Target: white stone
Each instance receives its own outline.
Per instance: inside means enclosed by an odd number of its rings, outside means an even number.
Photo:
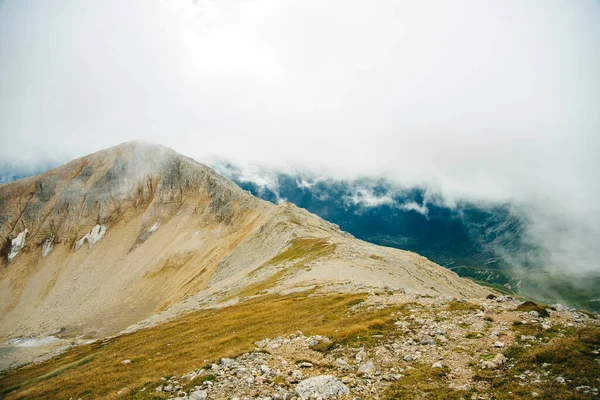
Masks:
[[[42,247],[42,257],[46,257],[51,251],[53,248],[53,243],[54,237],[52,236],[50,237],[44,241],[44,243]]]
[[[375,373],[375,367],[373,363],[374,362],[369,362],[360,366],[356,374],[360,376],[365,375],[371,375]]]
[[[500,353],[496,355],[492,361],[493,362],[499,366],[504,364],[506,361],[506,357],[502,354]]]
[[[89,233],[85,235],[79,240],[76,243],[75,251],[79,250],[83,244],[87,241],[90,248],[94,245],[99,242],[106,233],[107,229],[104,225],[95,225]]]
[[[302,399],[309,399],[313,396],[322,398],[324,399],[348,394],[350,391],[347,386],[334,376],[328,375],[321,375],[304,380],[297,385],[295,391]]]
[[[220,362],[221,362],[221,365],[226,366],[234,366],[232,365],[236,362],[233,359],[229,358],[222,358]]]
[[[9,262],[13,260],[18,254],[21,249],[25,247],[27,234],[29,233],[28,229],[25,229],[25,230],[19,233],[16,238],[13,239],[11,243],[11,250],[8,255],[8,258],[7,256]]]
[[[350,368],[348,363],[345,359],[341,358],[339,358],[335,361],[339,368],[340,367],[342,369],[347,370]]]
[[[366,352],[362,349],[357,353],[357,354],[355,357],[356,362],[359,363],[360,363],[367,359],[368,356]]]
[[[154,232],[159,228],[160,224],[159,222],[155,222],[149,229],[149,233],[153,233]]]
[[[191,393],[190,394],[188,398],[190,400],[206,400],[208,397],[207,391],[205,390],[198,390]]]
[[[106,227],[102,225],[97,225],[92,228],[92,229],[88,237],[88,244],[91,246],[95,245],[105,234],[106,232]]]

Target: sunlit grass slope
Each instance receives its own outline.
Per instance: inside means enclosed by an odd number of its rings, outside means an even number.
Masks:
[[[196,312],[159,326],[119,337],[111,340],[79,347],[43,363],[11,372],[0,379],[0,388],[6,399],[45,398],[113,398],[126,397],[135,393],[147,383],[159,381],[161,377],[181,374],[205,366],[222,357],[234,356],[254,349],[253,343],[258,340],[301,330],[305,333],[326,335],[339,342],[355,340],[357,336],[364,338],[391,328],[393,321],[389,315],[399,309],[391,307],[384,310],[349,312],[351,307],[361,302],[365,295],[356,294],[321,296],[310,296],[305,293],[282,296],[264,296],[230,307]],[[125,366],[120,362],[127,358],[133,362]]]

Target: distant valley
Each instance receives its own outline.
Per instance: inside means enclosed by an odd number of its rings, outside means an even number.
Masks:
[[[258,169],[251,174],[236,165],[223,162],[216,165],[217,170],[256,196],[275,203],[282,200],[289,201],[316,214],[358,237],[372,243],[414,251],[464,276],[496,288],[503,288],[511,292],[532,296],[549,303],[561,302],[586,309],[600,311],[600,274],[577,276],[567,272],[550,274],[543,268],[547,253],[526,235],[527,216],[509,203],[497,204],[462,201],[449,206],[439,197],[431,196],[426,188],[399,188],[385,179],[338,180],[319,177],[309,173],[288,174]]]

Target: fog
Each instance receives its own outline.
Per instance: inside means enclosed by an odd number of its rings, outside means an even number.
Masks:
[[[5,0],[0,3],[0,157],[4,165],[32,166],[63,154],[70,159],[135,138],[162,144],[203,162],[224,158],[248,171],[248,179],[258,178],[252,171],[304,171],[326,179],[385,178],[399,187],[426,187],[439,201],[510,202],[528,215],[530,238],[552,252],[546,266],[581,273],[600,270],[600,183],[597,177],[600,128],[600,2],[593,0],[379,2],[258,0],[236,1],[155,1]],[[390,198],[378,198],[362,187],[351,200],[371,206],[389,204]],[[426,212],[423,204],[398,205]]]

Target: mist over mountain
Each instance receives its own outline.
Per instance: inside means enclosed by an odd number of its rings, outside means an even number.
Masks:
[[[415,253],[378,246],[358,240],[335,225],[290,203],[274,204],[251,195],[207,166],[163,146],[137,142],[128,142],[75,160],[47,172],[0,185],[0,341],[9,346],[0,346],[0,369],[30,360],[31,352],[20,350],[19,345],[24,338],[36,338],[35,344],[65,345],[70,338],[79,343],[115,334],[148,318],[164,320],[184,311],[205,305],[212,306],[253,296],[297,290],[305,286],[336,284],[395,289],[407,294],[451,297],[486,296],[489,290],[464,279]]]
[[[341,203],[350,210],[345,214],[320,205],[310,208],[353,229],[361,237],[421,249],[430,248],[440,261],[454,266],[468,262],[486,266],[502,261],[519,274],[529,274],[533,265],[554,277],[565,273],[568,292],[578,293],[600,269],[600,182],[597,177],[600,119],[600,23],[600,7],[597,1],[510,3],[456,1],[451,3],[382,1],[367,7],[361,2],[270,1],[160,1],[104,2],[87,5],[67,0],[56,6],[26,0],[3,2],[0,8],[0,110],[1,160],[27,168],[57,154],[70,154],[63,162],[130,139],[160,143],[199,161],[219,156],[237,165],[263,165],[272,171],[297,176],[296,171],[310,171],[306,178],[354,182],[383,180],[394,189],[387,194],[370,182],[366,190],[351,191]],[[280,191],[270,178],[259,177],[272,190]],[[253,181],[244,170],[239,183]],[[111,32],[97,29],[110,22]],[[439,237],[443,231],[452,232],[452,238]],[[395,225],[407,225],[408,235]],[[336,188],[330,195],[346,196]],[[386,223],[400,217],[402,224]],[[301,196],[292,201],[305,204]]]
[[[564,265],[564,269],[548,267],[557,250],[549,247],[531,232],[536,226],[527,210],[509,202],[477,202],[465,200],[449,203],[426,187],[399,187],[389,180],[364,178],[349,180],[319,177],[309,173],[280,173],[258,167],[251,170],[225,162],[218,162],[215,167],[220,173],[236,182],[239,186],[257,196],[275,203],[289,201],[316,214],[358,237],[369,242],[414,251],[464,276],[491,284],[501,285],[512,291],[536,297],[547,302],[562,302],[594,310],[600,309],[600,274],[599,270],[574,271],[571,265]]]
[[[600,331],[600,1],[592,0],[473,1],[231,0],[103,0],[0,0],[0,398],[8,400],[42,399],[332,399],[599,398]]]
[[[7,183],[19,179],[42,173],[54,168],[70,160],[67,158],[60,160],[51,159],[44,157],[40,157],[40,159],[34,161],[16,160],[12,162],[5,160],[0,160],[0,184]]]
[[[565,269],[547,268],[555,250],[545,247],[538,237],[532,236],[531,230],[535,223],[525,209],[508,202],[480,202],[464,200],[449,202],[439,194],[426,187],[400,187],[386,178],[341,179],[319,176],[310,172],[277,172],[265,167],[255,166],[251,169],[220,159],[212,159],[209,163],[220,173],[254,195],[277,204],[286,200],[339,226],[359,238],[372,243],[416,252],[461,275],[482,282],[534,297],[550,303],[560,302],[592,310],[600,310],[600,271],[593,270],[582,273],[569,269],[573,265],[565,265]],[[57,165],[57,161],[46,158],[43,162],[27,164],[4,164],[0,170],[0,182],[7,182],[48,170]]]

